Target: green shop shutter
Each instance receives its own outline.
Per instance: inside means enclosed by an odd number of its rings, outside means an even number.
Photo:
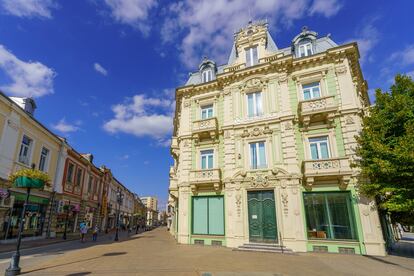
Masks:
[[[209,221],[208,222],[209,230],[209,234],[212,235],[224,235],[224,210],[223,197],[209,197],[208,212]]]
[[[207,217],[208,201],[206,197],[193,197],[193,233],[196,234],[208,234],[208,219]]]

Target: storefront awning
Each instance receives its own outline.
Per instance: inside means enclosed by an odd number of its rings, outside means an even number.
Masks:
[[[30,203],[47,204],[49,203],[49,199],[48,198],[44,198],[32,195],[30,195],[29,200]],[[12,192],[12,196],[13,194],[15,198],[15,201],[19,200],[20,201],[25,201],[26,197],[26,194],[23,194]]]

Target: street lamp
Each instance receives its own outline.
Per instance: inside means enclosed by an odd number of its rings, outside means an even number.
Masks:
[[[118,241],[119,239],[119,219],[120,205],[122,204],[124,195],[119,187],[118,186],[116,194],[118,206],[116,214],[116,230],[115,239],[113,240]]]

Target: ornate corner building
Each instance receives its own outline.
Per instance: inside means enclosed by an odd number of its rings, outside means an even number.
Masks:
[[[233,47],[227,64],[220,66],[205,57],[197,72],[191,74],[186,84],[176,89],[176,108],[171,150],[175,165],[170,168],[169,209],[172,216],[170,230],[179,243],[190,244],[219,245],[243,248],[254,245],[266,244],[297,252],[317,251],[377,255],[385,255],[385,247],[375,202],[358,194],[357,187],[361,179],[357,169],[351,166],[356,144],[355,137],[361,129],[361,119],[369,102],[366,83],[360,69],[358,48],[355,43],[337,45],[329,36],[323,37],[305,27],[292,41],[291,46],[279,49],[271,36],[265,22],[251,22],[235,34]]]

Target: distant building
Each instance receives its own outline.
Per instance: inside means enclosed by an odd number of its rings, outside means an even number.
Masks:
[[[146,220],[147,226],[153,226],[157,223],[158,219],[158,200],[156,197],[148,196],[146,197],[141,197],[141,199],[142,203],[146,206],[147,210],[147,215]]]

